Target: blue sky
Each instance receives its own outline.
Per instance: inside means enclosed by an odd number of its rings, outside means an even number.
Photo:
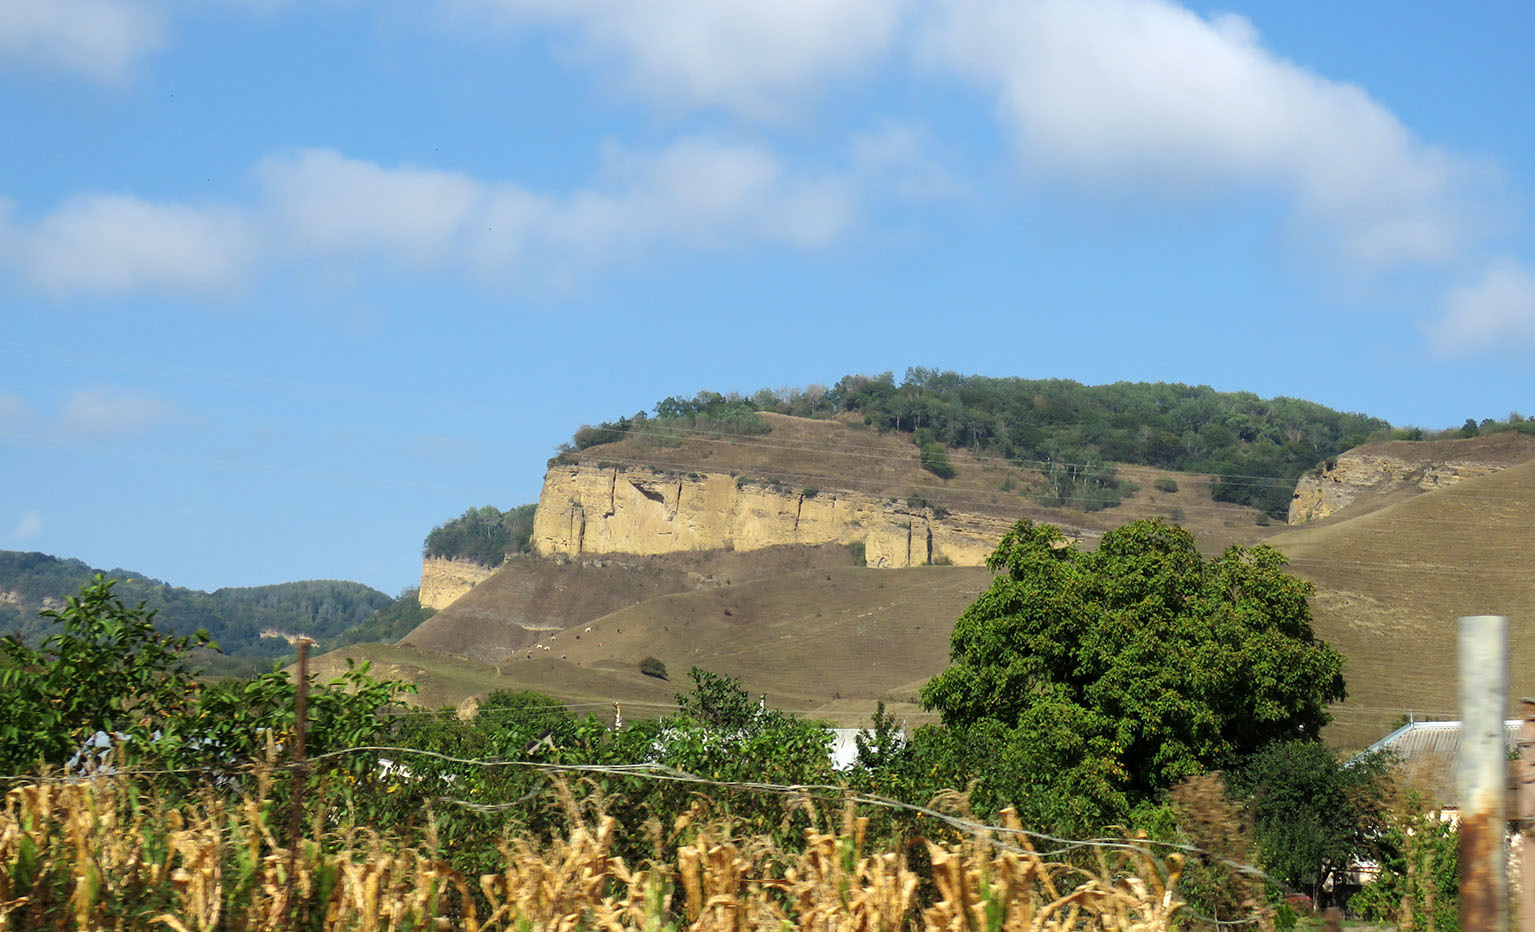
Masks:
[[[831,383],[844,374],[927,366],[994,375],[1176,381],[1303,398],[1430,428],[1530,409],[1535,342],[1531,18],[1521,4],[1255,3],[1184,6],[1158,0],[783,0],[770,4],[691,0],[313,0],[0,0],[0,308],[0,548],[45,550],[201,587],[346,577],[395,592],[413,583],[425,531],[472,505],[535,501],[547,459],[577,426],[648,408],[665,395]]]

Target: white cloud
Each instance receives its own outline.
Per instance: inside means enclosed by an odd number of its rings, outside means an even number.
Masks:
[[[77,73],[103,84],[116,84],[126,79],[139,59],[160,47],[165,39],[163,17],[150,5],[122,0],[0,0],[0,60],[48,70]]]
[[[465,175],[415,168],[388,169],[371,162],[348,158],[329,150],[306,150],[264,160],[257,171],[264,186],[271,220],[287,245],[296,251],[340,252],[373,251],[423,264],[439,258],[463,229],[484,195],[483,185]]]
[[[721,107],[755,118],[778,119],[829,82],[867,69],[891,44],[906,4],[905,0],[774,0],[770,2],[734,2],[730,0],[513,0],[453,0],[457,7],[485,9],[518,26],[547,24],[574,31],[585,56],[617,59],[632,89],[665,105],[689,107]]]
[[[1438,350],[1447,355],[1462,355],[1475,352],[1528,347],[1535,342],[1535,278],[1524,265],[1513,259],[1506,257],[1493,262],[1476,282],[1452,290],[1445,298],[1441,319],[1429,328],[1430,340]]]
[[[31,228],[13,228],[0,242],[27,276],[45,290],[58,295],[81,294],[104,297],[145,290],[204,295],[225,292],[240,282],[258,246],[242,213],[229,208],[152,202],[123,195],[86,195],[66,201]]]
[[[38,511],[34,510],[26,513],[21,516],[12,535],[12,540],[21,541],[36,536],[44,530],[44,522],[42,514]]]
[[[125,435],[142,433],[166,422],[175,414],[175,408],[170,402],[152,395],[130,390],[102,386],[77,390],[66,397],[60,410],[59,425],[66,433],[87,436]]]
[[[1245,186],[1279,190],[1291,197],[1304,232],[1325,237],[1329,250],[1367,266],[1444,261],[1466,246],[1475,226],[1466,188],[1470,167],[1415,138],[1391,113],[1359,87],[1326,79],[1262,47],[1250,22],[1230,14],[1207,19],[1166,0],[955,0],[941,6],[931,21],[925,52],[931,61],[965,74],[997,93],[1001,118],[1014,133],[1025,169],[1041,179],[1069,181],[1096,192],[1186,196]]]
[[[823,244],[849,227],[855,210],[850,192],[835,178],[793,174],[766,150],[704,138],[688,138],[656,154],[610,149],[602,176],[587,187],[560,194],[539,193],[512,182],[489,182],[461,174],[408,167],[391,168],[326,150],[309,150],[266,159],[259,170],[265,186],[270,236],[297,255],[380,256],[405,259],[421,267],[465,267],[499,278],[538,268],[567,268],[628,259],[665,247],[707,248],[766,242],[807,248]]]

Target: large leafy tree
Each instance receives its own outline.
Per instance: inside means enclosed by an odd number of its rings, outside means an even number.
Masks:
[[[1007,534],[987,562],[997,578],[960,617],[951,639],[951,666],[924,686],[921,701],[957,734],[985,735],[988,761],[1008,773],[988,790],[1004,802],[1034,803],[1077,822],[1114,816],[1188,776],[1280,740],[1314,740],[1329,718],[1326,706],[1345,697],[1341,654],[1314,636],[1307,601],[1310,585],[1285,573],[1283,557],[1270,547],[1231,548],[1216,559],[1202,557],[1190,532],[1157,520],[1143,520],[1107,532],[1094,552],[1079,550],[1057,527],[1021,522]]]

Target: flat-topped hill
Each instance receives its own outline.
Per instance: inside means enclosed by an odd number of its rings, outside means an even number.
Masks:
[[[615,486],[618,477],[645,487],[639,495],[675,512],[668,484],[701,484],[706,477],[729,477],[717,490],[696,490],[711,500],[704,508],[718,512],[730,508],[728,486],[758,497],[775,494],[787,503],[763,508],[799,510],[799,500],[825,503],[838,493],[865,506],[888,505],[898,521],[913,513],[943,521],[946,513],[984,518],[986,552],[1006,527],[1022,518],[1059,524],[1075,536],[1093,539],[1102,531],[1138,518],[1160,516],[1184,523],[1212,550],[1260,539],[1272,532],[1259,525],[1261,512],[1253,507],[1212,500],[1212,476],[1125,464],[1027,463],[963,448],[944,451],[953,477],[944,479],[923,467],[923,454],[907,434],[871,429],[854,416],[814,419],[759,412],[770,431],[754,435],[671,429],[616,434],[619,439],[564,454],[551,464],[534,527],[534,547],[542,553],[571,552],[572,546],[549,544],[551,537],[571,538],[569,501],[577,500],[586,519],[616,510],[607,491],[614,488],[634,500],[634,492]],[[1047,506],[1052,474],[1065,469],[1096,477],[1111,476],[1118,505],[1084,511],[1082,500],[1068,497],[1056,507]],[[657,552],[630,540],[602,546],[610,552]],[[655,546],[666,549],[709,549],[668,542]],[[575,490],[578,475],[592,478],[591,488]],[[769,532],[764,536],[774,543],[798,543]]]

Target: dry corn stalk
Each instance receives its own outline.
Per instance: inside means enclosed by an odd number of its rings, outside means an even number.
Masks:
[[[763,837],[731,835],[732,826],[694,810],[676,820],[677,855],[632,867],[614,854],[618,823],[608,815],[585,819],[572,808],[569,836],[541,846],[521,837],[501,841],[501,869],[475,879],[463,877],[433,851],[389,844],[375,832],[361,845],[304,839],[294,857],[296,902],[288,901],[288,852],[268,829],[259,798],[226,805],[213,797],[176,811],[145,804],[121,781],[103,779],[63,785],[37,784],[11,790],[0,818],[0,930],[27,929],[285,930],[302,911],[316,928],[364,932],[448,928],[477,932],[746,932],[895,932],[899,930],[1164,932],[1181,906],[1176,894],[1179,860],[1159,861],[1141,850],[1102,855],[1092,870],[1048,862],[1017,836],[925,842],[936,897],[924,908],[918,901],[923,878],[899,851],[865,851],[867,820],[848,809],[839,830],[809,830],[795,851],[779,850]]]

